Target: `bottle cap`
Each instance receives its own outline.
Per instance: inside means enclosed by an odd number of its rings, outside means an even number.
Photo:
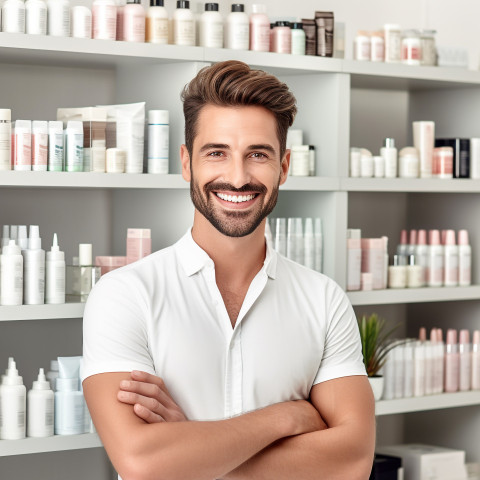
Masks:
[[[82,266],[91,266],[93,261],[92,248],[92,244],[79,244],[79,265]]]
[[[8,367],[4,376],[3,377],[2,385],[22,385],[23,381],[22,377],[18,375],[18,371],[16,367],[16,363],[11,356],[9,359]]]
[[[150,6],[155,7],[163,7],[164,5],[164,0],[150,0]]]
[[[39,235],[39,226],[37,225],[30,225],[28,244],[28,249],[33,250],[37,250],[41,249],[41,239]]]
[[[9,109],[0,109],[0,121],[11,121],[11,110]]]
[[[21,251],[20,246],[16,245],[15,240],[10,239],[8,245],[4,246],[2,250],[2,254],[5,255],[21,255]]]
[[[396,266],[406,266],[407,264],[407,259],[405,255],[394,255],[393,260],[393,265]]]
[[[299,22],[294,22],[292,23],[291,24],[291,28],[294,29],[303,29],[303,23]]]
[[[206,3],[205,6],[205,11],[217,11],[219,10],[219,6],[218,3]]]
[[[164,124],[168,125],[169,123],[169,111],[167,110],[149,110],[148,113],[148,123],[151,124]]]
[[[476,344],[480,344],[480,332],[479,330],[475,330],[473,333],[473,343]]]
[[[415,266],[416,264],[416,259],[415,255],[409,255],[408,260],[408,265],[411,266]]]
[[[426,230],[422,230],[424,229],[418,231],[417,245],[426,245],[427,241]]]
[[[10,232],[10,230],[9,225],[3,225],[2,233],[2,237],[5,238],[9,238]]]
[[[232,4],[231,7],[231,12],[244,12],[244,5],[242,4]]]
[[[265,14],[267,10],[266,7],[266,5],[262,4],[253,4],[252,7],[252,12],[255,14]]]
[[[313,220],[311,217],[307,217],[306,219],[305,217],[305,227],[304,236],[307,236],[312,237],[313,235]]]
[[[447,344],[449,345],[453,345],[457,344],[457,330],[453,329],[448,329],[447,334]]]
[[[423,342],[426,341],[427,337],[426,333],[426,329],[425,327],[421,327],[419,331],[419,340]]]
[[[406,245],[407,243],[407,230],[403,230],[401,231],[401,235],[400,244],[402,245]]]
[[[47,380],[45,376],[44,369],[40,367],[38,376],[36,381],[33,382],[32,387],[33,390],[50,390],[50,384],[48,380]]]
[[[290,27],[290,22],[286,21],[276,21],[275,23],[275,27]]]
[[[58,360],[51,360],[50,365],[50,370],[53,371],[59,371],[59,367]]]
[[[17,243],[21,250],[24,250],[28,248],[28,244],[27,229],[26,225],[19,225],[18,228],[18,232]]]
[[[432,328],[430,334],[430,341],[434,343],[436,343],[438,341],[437,338],[437,332],[436,328]]]
[[[417,245],[417,231],[412,229],[411,231],[410,229],[409,241],[409,245]]]
[[[187,0],[177,0],[176,8],[181,9],[189,9],[190,7],[190,2]]]
[[[49,261],[64,261],[64,252],[60,251],[58,244],[57,235],[55,232],[53,239],[53,242],[51,248],[51,250],[46,253],[46,260]],[[57,362],[57,368],[56,368],[58,371],[58,361],[54,360],[51,361],[53,362]],[[50,369],[53,370],[53,368]]]
[[[458,244],[461,245],[469,245],[469,241],[468,232],[467,230],[460,230],[458,233]]]
[[[447,245],[456,245],[455,238],[455,231],[453,230],[447,230],[445,234],[445,240],[444,244]]]
[[[436,329],[437,333],[437,341],[439,342],[443,342],[443,330],[440,328],[438,328]]]
[[[429,245],[440,245],[440,234],[439,230],[430,230],[429,233]]]
[[[463,328],[460,332],[460,339],[459,343],[462,344],[469,344],[470,342],[470,335],[468,330],[464,329]]]

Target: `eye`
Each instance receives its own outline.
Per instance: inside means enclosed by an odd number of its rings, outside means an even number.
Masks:
[[[214,157],[216,158],[220,157],[224,155],[224,152],[220,151],[214,151],[209,153],[206,155],[210,157]]]
[[[253,152],[251,155],[251,157],[261,160],[269,158],[268,157],[265,153],[259,152]]]

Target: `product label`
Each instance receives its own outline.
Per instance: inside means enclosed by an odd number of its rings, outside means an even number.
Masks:
[[[263,51],[268,52],[270,49],[270,29],[268,25],[257,25],[254,27],[252,27],[250,32],[251,40],[250,49],[256,51]]]
[[[401,59],[401,35],[399,31],[386,31],[385,34],[385,62],[399,62]]]
[[[25,33],[25,8],[19,8],[15,5],[7,5],[9,4],[3,6],[2,10],[3,14],[2,29],[3,32],[14,33]]]
[[[203,46],[211,48],[223,48],[223,23],[213,23],[203,27],[202,38],[203,36]]]
[[[168,18],[155,18],[147,17],[146,22],[146,33],[147,41],[153,43],[159,43],[164,44],[168,43]]]
[[[11,142],[10,123],[6,129],[4,125],[0,125],[0,170],[9,170],[11,167]]]
[[[241,49],[248,50],[249,46],[249,28],[248,23],[244,25],[237,25],[233,26],[231,25],[227,28],[229,28],[228,42],[225,48],[237,49]]]
[[[64,146],[63,143],[63,133],[58,133],[56,134],[51,134],[50,137],[49,162],[48,169],[50,171],[62,171],[63,169]]]
[[[16,137],[15,144],[15,165],[31,166],[31,143],[32,137],[30,133],[19,133],[14,136]]]
[[[34,149],[33,150],[32,165],[35,166],[47,166],[48,148],[48,134],[38,134],[38,133],[32,136]]]
[[[116,31],[117,13],[115,5],[97,5],[93,4],[93,38],[97,39],[116,40]]]
[[[189,20],[174,20],[174,42],[176,45],[191,46],[195,45],[195,24],[193,19]]]

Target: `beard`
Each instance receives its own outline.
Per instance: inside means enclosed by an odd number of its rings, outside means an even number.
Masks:
[[[253,233],[261,223],[273,210],[277,202],[280,182],[280,176],[266,203],[255,205],[253,209],[248,209],[248,211],[232,210],[231,211],[222,209],[214,200],[211,195],[215,195],[214,191],[225,191],[234,192],[240,194],[247,192],[263,195],[267,194],[267,189],[264,185],[246,184],[240,188],[236,188],[227,183],[217,182],[211,182],[206,184],[203,188],[203,193],[195,179],[192,170],[191,177],[190,196],[195,207],[219,232],[228,237],[243,237]]]

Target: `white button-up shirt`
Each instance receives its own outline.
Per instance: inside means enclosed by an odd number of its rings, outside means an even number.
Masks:
[[[142,370],[162,377],[173,398],[190,420],[216,420],[230,417],[282,401],[308,398],[311,386],[335,378],[352,375],[365,375],[356,319],[347,297],[337,284],[325,276],[292,262],[276,253],[268,243],[264,265],[251,283],[233,329],[215,278],[215,267],[211,258],[194,241],[189,231],[184,237],[171,247],[159,251],[139,261],[104,276],[90,294],[84,313],[84,363],[82,379],[97,373]]]

